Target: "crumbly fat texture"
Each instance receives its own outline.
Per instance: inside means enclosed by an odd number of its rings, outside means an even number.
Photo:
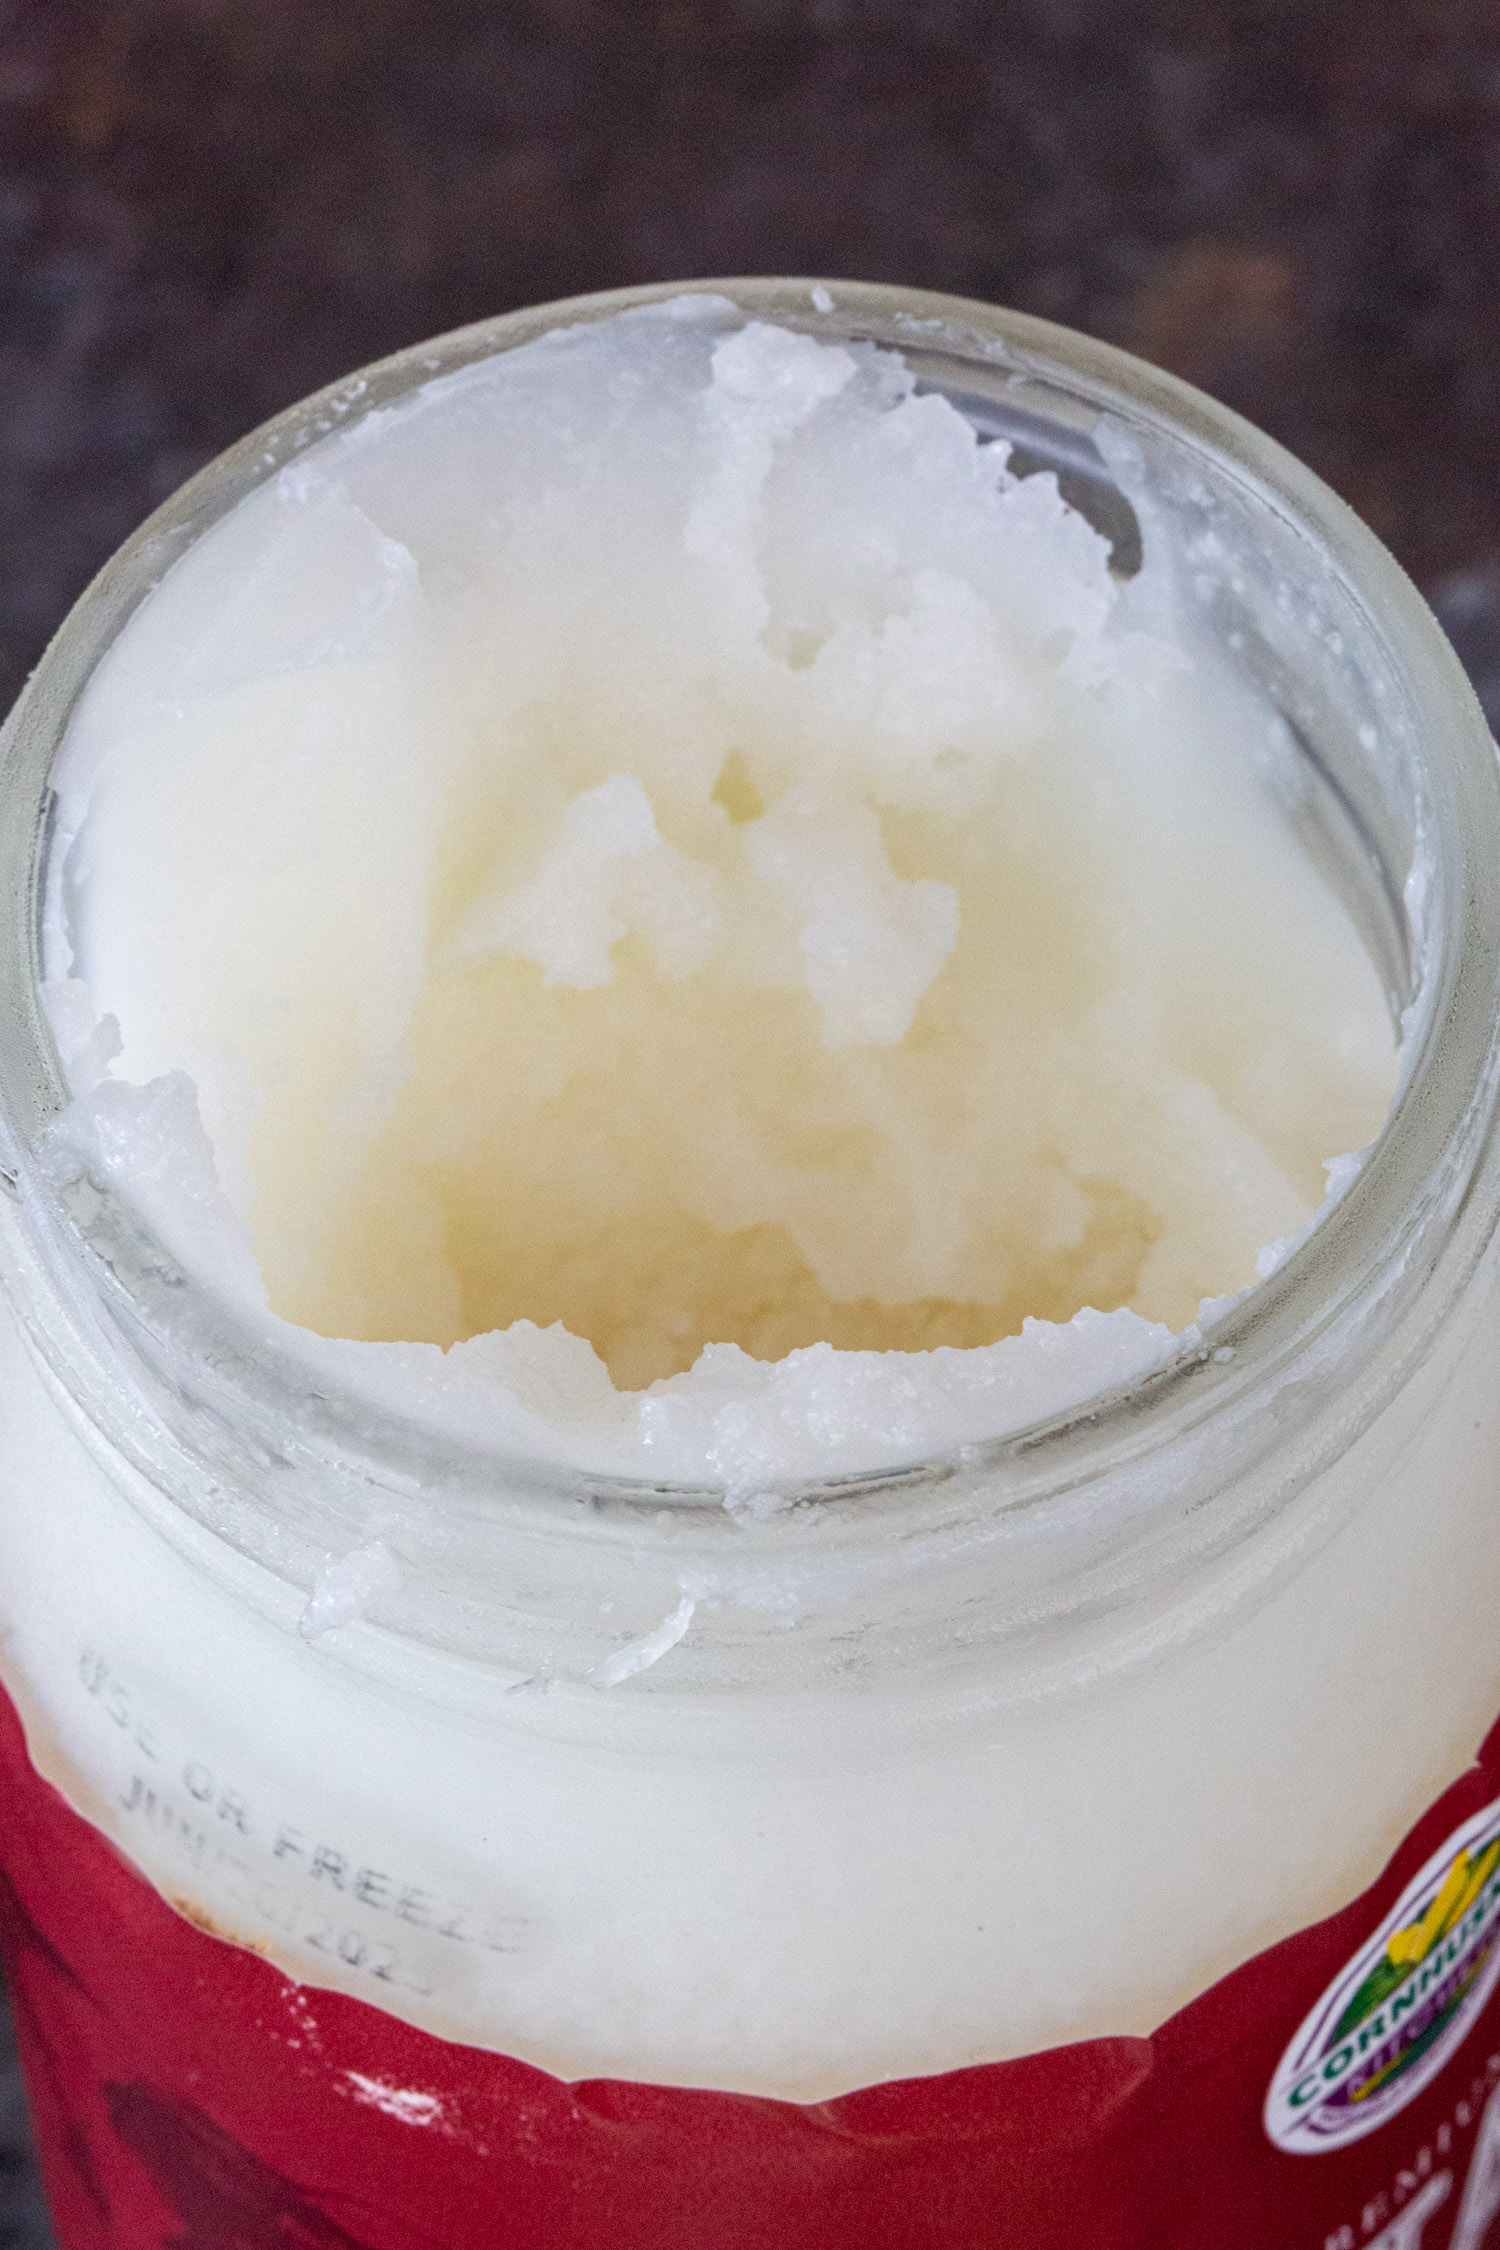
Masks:
[[[49,996],[78,1097],[62,1137],[125,1185],[166,1239],[259,1319],[297,1325],[309,1360],[414,1412],[588,1468],[720,1480],[740,1496],[776,1479],[872,1466],[996,1434],[1142,1372],[1211,1299],[1253,1283],[1259,1254],[1313,1219],[1329,1160],[1376,1137],[1396,1081],[1395,1039],[1375,974],[1346,912],[1308,861],[1265,774],[1285,759],[1278,719],[1211,646],[1163,553],[1121,586],[1104,543],[1043,474],[1024,477],[887,351],[819,343],[695,296],[567,330],[452,376],[312,448],[205,537],[136,614],[85,695],[59,763],[60,839],[49,903]]]

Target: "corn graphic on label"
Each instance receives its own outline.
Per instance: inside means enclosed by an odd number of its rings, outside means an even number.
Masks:
[[[1340,2147],[1373,2131],[1400,2111],[1432,2080],[1469,2029],[1500,1975],[1500,1804],[1496,1800],[1454,1832],[1413,1878],[1375,1932],[1323,1994],[1288,2047],[1267,2094],[1264,2123],[1272,2143],[1289,2153],[1313,2155]]]

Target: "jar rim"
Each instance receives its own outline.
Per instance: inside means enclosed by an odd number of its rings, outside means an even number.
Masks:
[[[1490,1157],[1500,995],[1500,793],[1490,732],[1456,656],[1399,565],[1343,502],[1274,441],[1182,381],[1120,350],[1035,317],[931,292],[802,277],[692,282],[608,291],[498,316],[392,354],[290,407],[211,462],[130,538],[70,612],[0,735],[0,784],[25,815],[5,824],[6,892],[20,907],[0,966],[0,1167],[27,1203],[32,1278],[11,1288],[52,1295],[52,1312],[29,1323],[55,1373],[94,1425],[119,1433],[105,1396],[122,1360],[150,1368],[161,1254],[141,1237],[105,1271],[38,1168],[39,1139],[69,1097],[39,1001],[39,899],[46,877],[47,776],[79,695],[112,641],[161,576],[226,512],[308,446],[432,380],[558,329],[686,294],[725,297],[747,319],[766,317],[834,342],[860,338],[1022,383],[1061,385],[1122,427],[1156,428],[1298,540],[1387,651],[1429,759],[1431,879],[1412,907],[1419,941],[1402,1086],[1363,1170],[1274,1273],[1227,1306],[1156,1373],[978,1445],[787,1487],[787,1502],[835,1503],[846,1531],[854,1503],[874,1534],[920,1540],[980,1508],[989,1519],[1052,1504],[1136,1473],[1212,1423],[1243,1427],[1274,1391],[1284,1406],[1309,1358],[1385,1355],[1384,1396],[1488,1242],[1500,1201]],[[372,1485],[412,1507],[438,1491],[472,1520],[506,1499],[549,1538],[559,1518],[612,1518],[622,1538],[639,1540],[664,1512],[699,1529],[724,1515],[718,1488],[578,1472],[420,1431],[397,1416],[330,1395],[308,1405],[306,1374],[235,1337],[233,1317],[180,1273],[171,1280],[178,1334],[194,1333],[215,1366],[177,1437],[203,1468],[202,1413],[216,1414],[231,1455],[236,1435],[276,1455],[277,1400],[298,1392],[296,1461],[349,1503]],[[257,1540],[298,1578],[340,1514],[312,1504],[291,1539]],[[751,1534],[752,1549],[783,1538],[775,1517]],[[247,1464],[219,1452],[207,1481]],[[190,1475],[177,1495],[203,1522]],[[221,1506],[206,1511],[235,1545]]]

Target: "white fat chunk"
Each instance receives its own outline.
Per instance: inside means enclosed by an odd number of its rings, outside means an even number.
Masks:
[[[1398,1059],[1378,980],[1348,916],[1295,839],[1272,714],[1198,626],[1148,512],[1146,566],[1128,586],[1050,475],[1024,476],[890,353],[741,322],[723,299],[697,294],[555,335],[449,377],[319,443],[207,533],[134,615],[83,695],[58,764],[57,846],[46,905],[47,1004],[77,1100],[54,1137],[53,1165],[106,1173],[174,1256],[328,1381],[449,1431],[595,1471],[720,1484],[738,1512],[767,1513],[790,1484],[982,1442],[1159,1365],[1208,1301],[1248,1288],[1347,1183],[1389,1107]],[[655,1662],[696,1596],[685,1603],[630,1659]],[[316,1617],[344,1616],[337,1578]]]

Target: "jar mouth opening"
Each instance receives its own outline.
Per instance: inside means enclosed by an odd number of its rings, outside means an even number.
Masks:
[[[1370,1307],[1396,1303],[1415,1248],[1463,1207],[1482,1149],[1493,1077],[1497,938],[1483,856],[1500,838],[1489,732],[1448,644],[1389,554],[1311,474],[1224,408],[1126,354],[1031,318],[929,293],[799,279],[702,282],[690,288],[827,339],[865,338],[901,349],[924,382],[997,414],[1074,478],[1077,505],[1116,510],[1117,553],[1129,558],[1128,506],[1091,440],[1090,416],[1155,435],[1303,554],[1307,571],[1383,661],[1384,724],[1405,739],[1407,865],[1396,812],[1379,817],[1380,788],[1353,792],[1315,737],[1299,729],[1346,830],[1342,849],[1365,869],[1362,928],[1405,1030],[1405,1070],[1388,1121],[1357,1177],[1274,1273],[1228,1305],[1156,1372],[1028,1426],[924,1458],[797,1482],[787,1500],[907,1498],[935,1487],[989,1485],[992,1505],[1021,1507],[1161,1447],[1184,1429],[1278,1383],[1319,1338],[1371,1336]],[[200,473],[128,542],[68,619],[7,725],[3,748],[12,803],[32,809],[8,828],[10,893],[26,910],[9,939],[0,1083],[8,1118],[5,1169],[48,1214],[43,1255],[74,1315],[101,1279],[111,1308],[107,1346],[149,1366],[165,1320],[179,1350],[186,1337],[207,1371],[194,1410],[252,1425],[272,1448],[279,1398],[300,1395],[299,1442],[401,1489],[438,1487],[487,1506],[498,1483],[642,1517],[663,1509],[722,1512],[722,1488],[578,1472],[446,1439],[350,1396],[306,1401],[306,1372],[236,1335],[234,1320],[97,1191],[67,1211],[38,1178],[39,1135],[68,1099],[54,1045],[37,1002],[39,909],[47,871],[47,772],[82,686],[139,601],[203,531],[307,444],[434,377],[555,329],[681,293],[666,285],[562,302],[461,330],[366,369],[284,413]]]

